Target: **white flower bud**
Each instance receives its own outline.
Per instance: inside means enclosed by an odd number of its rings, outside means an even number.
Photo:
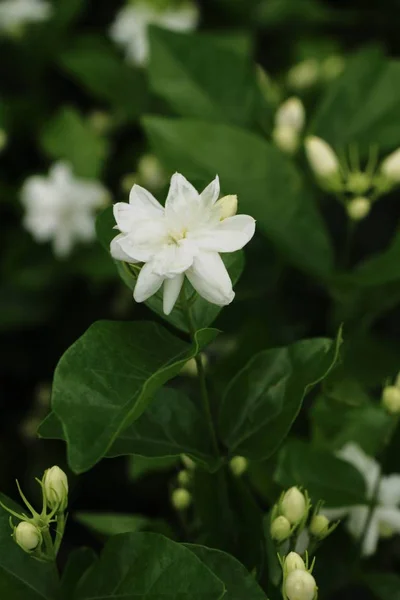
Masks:
[[[371,203],[369,199],[364,197],[358,197],[353,199],[347,204],[346,208],[349,218],[354,221],[358,221],[363,219],[367,216],[371,209]]]
[[[186,510],[190,505],[192,501],[192,497],[189,491],[183,488],[178,488],[173,491],[171,500],[173,505],[176,510],[181,511]]]
[[[293,66],[289,71],[287,77],[288,85],[295,89],[302,90],[310,87],[315,84],[318,79],[320,67],[315,59],[307,59]]]
[[[291,127],[285,126],[278,126],[273,129],[272,136],[273,140],[277,147],[283,152],[289,154],[293,154],[298,149],[299,143],[299,136],[298,132]]]
[[[294,552],[290,552],[286,557],[284,563],[284,571],[286,575],[287,575],[293,571],[298,570],[306,570],[305,564],[302,558],[298,553]]]
[[[21,521],[15,529],[13,534],[15,540],[22,549],[27,552],[30,552],[34,550],[40,545],[42,541],[42,537],[40,531],[36,526],[31,523],[25,521]]]
[[[339,175],[340,171],[339,161],[334,151],[328,143],[316,136],[308,136],[305,141],[305,147],[307,158],[311,167],[315,174],[317,176],[321,178],[327,178]]]
[[[288,600],[314,600],[317,592],[317,586],[314,577],[309,572],[299,569],[291,572],[287,577],[284,584],[286,596],[287,596]]]
[[[319,514],[318,515],[314,515],[311,521],[309,530],[312,535],[317,538],[323,539],[328,533],[330,522],[328,518],[325,515]]]
[[[400,414],[400,389],[395,386],[388,386],[384,388],[382,396],[382,403],[386,410],[391,414]]]
[[[306,504],[306,499],[303,493],[296,487],[293,487],[286,491],[280,503],[280,511],[282,515],[286,517],[291,524],[296,525],[306,516],[307,507]]]
[[[383,160],[380,166],[380,170],[382,174],[394,183],[400,183],[400,147],[392,153]]]
[[[189,471],[184,469],[179,472],[177,477],[179,485],[182,487],[187,487],[190,485],[192,477],[190,472]]]
[[[305,109],[300,99],[296,97],[291,97],[284,102],[278,109],[275,116],[275,123],[276,127],[287,127],[297,132],[301,132],[305,124]]]
[[[287,518],[283,516],[279,516],[273,520],[271,524],[270,531],[272,539],[278,542],[282,542],[286,540],[291,534],[291,525]]]
[[[238,201],[236,195],[227,195],[217,201],[215,205],[215,209],[219,211],[220,217],[220,221],[230,217],[236,215],[238,206]]]
[[[68,501],[68,480],[66,475],[58,466],[54,466],[51,468],[46,470],[43,479],[44,492],[46,497],[47,502],[50,508],[54,508],[58,507],[58,511],[63,511],[66,509]]]
[[[242,456],[236,456],[231,459],[229,464],[231,471],[235,476],[239,477],[247,471],[248,466],[248,462],[246,458]]]

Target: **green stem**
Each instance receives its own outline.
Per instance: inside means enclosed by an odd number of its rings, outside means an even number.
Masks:
[[[206,381],[205,371],[201,356],[202,355],[196,353],[195,360],[197,366],[199,382],[200,382],[200,393],[202,401],[204,413],[208,424],[212,443],[215,454],[217,457],[219,454],[219,447],[214,425],[210,404]],[[182,289],[181,296],[191,338],[194,344],[195,340],[196,330],[193,319],[190,305],[186,296],[184,289]]]
[[[55,556],[57,556],[60,548],[64,533],[66,520],[64,512],[60,512],[57,516],[57,524],[55,542],[54,548],[54,552]]]
[[[44,543],[45,549],[45,554],[47,559],[50,560],[54,560],[56,556],[55,548],[54,548],[52,539],[48,527],[45,527],[42,531],[42,535]]]

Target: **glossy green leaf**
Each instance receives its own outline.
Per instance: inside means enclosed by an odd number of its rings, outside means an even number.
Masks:
[[[104,456],[121,433],[143,413],[157,389],[178,373],[186,361],[195,355],[205,345],[215,338],[217,330],[202,330],[197,332],[195,342],[192,346],[176,338],[158,324],[147,322],[132,323],[103,321],[96,323],[65,352],[56,369],[53,384],[52,409],[61,422],[68,449],[68,460],[73,471],[80,473],[90,468]]]
[[[130,533],[142,531],[151,531],[161,533],[170,537],[171,531],[167,523],[159,519],[154,519],[141,515],[136,514],[103,512],[89,512],[79,511],[74,513],[73,518],[76,521],[101,536],[111,536],[126,533]]]
[[[251,214],[257,221],[258,231],[264,233],[293,264],[320,277],[326,276],[332,268],[333,260],[331,245],[323,222],[316,208],[311,192],[305,189],[301,178],[293,163],[274,146],[255,134],[236,127],[197,120],[148,117],[144,119],[144,126],[154,150],[168,167],[183,173],[190,180],[200,180],[206,184],[218,173],[220,177],[223,193],[239,195],[239,213]]]
[[[8,600],[55,600],[58,588],[58,578],[55,566],[49,563],[42,563],[35,560],[21,549],[14,541],[11,536],[12,531],[10,527],[9,519],[10,515],[0,506],[0,597]],[[15,512],[21,512],[21,508],[4,495],[0,494],[0,501]],[[18,520],[14,518],[15,526]]]
[[[394,573],[381,573],[375,572],[363,576],[363,580],[372,592],[377,600],[400,600],[400,576]]]
[[[275,451],[288,433],[292,424],[301,408],[304,396],[317,383],[325,377],[337,360],[341,340],[340,335],[336,341],[320,338],[300,341],[288,347],[266,350],[256,354],[231,382],[227,389],[221,405],[219,420],[219,428],[223,439],[232,454],[240,454],[256,460],[265,459]]]
[[[214,454],[207,423],[198,403],[181,392],[173,389],[164,388],[158,390],[144,413],[135,421],[120,433],[106,453],[105,457],[113,457],[125,455],[135,455],[152,459],[178,457],[183,453],[187,454],[204,467],[213,470],[219,466],[220,460]],[[51,413],[40,426],[39,435],[44,438],[57,439],[65,439],[61,425],[55,414]]]
[[[195,292],[186,279],[184,286],[185,292],[190,304],[193,322],[196,329],[201,329],[207,327],[213,323],[223,308],[205,300]],[[170,316],[163,313],[163,293],[162,288],[144,303],[159,316],[182,331],[189,332],[187,317],[179,298]],[[110,243],[117,233],[114,228],[115,222],[112,211],[112,207],[108,207],[98,217],[96,223],[97,235],[99,240],[107,252],[109,252]],[[234,253],[221,255],[234,285],[240,279],[244,266],[244,256],[242,250]],[[121,261],[114,261],[119,275],[126,285],[133,291],[135,287],[138,273],[136,269]]]
[[[71,164],[76,175],[85,178],[98,178],[101,171],[108,152],[108,143],[104,138],[97,134],[90,124],[84,120],[78,112],[73,108],[64,107],[47,123],[41,134],[40,142],[43,148],[53,159],[66,161]]]
[[[279,461],[275,475],[276,481],[286,488],[295,485],[302,486],[307,489],[313,501],[323,500],[329,506],[345,506],[366,503],[366,490],[364,478],[357,469],[347,462],[336,457],[328,451],[318,449],[307,443],[291,439],[282,449],[279,456]]]
[[[183,546],[159,535],[148,533],[134,533],[115,536],[109,540],[98,562],[85,579],[79,589],[76,600],[102,599],[115,600],[122,598],[126,600],[190,600],[219,600],[224,595],[225,589],[221,580],[213,574],[195,554]]]
[[[188,117],[198,117],[218,122],[230,122],[238,124],[246,124],[252,121],[255,104],[255,88],[254,73],[251,62],[245,54],[231,50],[214,36],[199,34],[185,34],[172,32],[162,29],[151,28],[150,35],[151,58],[149,69],[150,84],[155,92],[166,100],[171,107],[180,115]]]
[[[233,557],[221,551],[197,545],[189,544],[185,546],[192,552],[225,584],[226,592],[224,596],[224,600],[267,600],[267,597],[256,581],[255,575],[249,573],[243,565]]]
[[[79,548],[70,553],[68,561],[63,571],[61,583],[61,600],[70,600],[74,597],[75,591],[81,579],[96,560],[97,557],[93,550],[89,548]]]

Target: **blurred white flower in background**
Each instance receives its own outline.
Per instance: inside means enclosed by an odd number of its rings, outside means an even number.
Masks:
[[[145,65],[148,59],[149,49],[148,26],[152,24],[168,29],[181,32],[190,31],[196,28],[199,18],[199,13],[196,4],[190,0],[178,7],[174,6],[163,8],[158,8],[143,0],[139,0],[124,7],[117,15],[115,20],[110,29],[110,35],[114,42],[125,47],[127,59],[133,64],[141,66]]]
[[[48,177],[40,176],[29,177],[24,183],[21,194],[21,200],[25,210],[23,225],[38,242],[52,241],[55,254],[59,257],[66,257],[78,241],[87,242],[95,239],[95,211],[106,204],[109,199],[109,194],[102,184],[96,181],[88,180],[75,177],[70,166],[62,162],[58,162],[51,167]]]
[[[295,152],[299,145],[300,136],[305,124],[305,109],[300,99],[296,97],[289,98],[280,105],[275,116],[275,124],[272,136],[275,143],[282,151],[291,154]]]
[[[164,209],[148,190],[137,185],[133,186],[128,203],[115,203],[114,215],[120,234],[115,237],[111,244],[111,253],[114,259],[130,263],[143,263],[135,286],[134,297],[137,302],[143,302],[153,295],[163,286],[163,308],[165,314],[169,314],[175,305],[186,276],[196,291],[209,302],[222,306],[229,304],[234,298],[231,280],[219,253],[237,251],[249,242],[255,232],[255,219],[246,215],[236,215],[237,203],[235,196],[227,196],[218,200],[220,189],[218,176],[200,193],[180,174],[176,173],[172,178]]]
[[[52,10],[51,4],[44,0],[0,0],[0,33],[3,32],[7,34],[14,35],[18,34],[23,28],[26,25],[47,20],[51,16]]]
[[[367,499],[372,502],[377,501],[370,516],[370,509],[368,505],[359,505],[328,509],[324,507],[321,512],[331,519],[347,517],[346,526],[351,535],[358,540],[362,540],[362,546],[361,551],[364,556],[369,556],[375,553],[379,537],[389,537],[400,532],[400,474],[395,474],[387,476],[382,476],[379,463],[367,455],[363,451],[357,444],[348,443],[337,453],[338,457],[353,465],[363,475],[366,485]],[[367,526],[367,532],[363,533]]]

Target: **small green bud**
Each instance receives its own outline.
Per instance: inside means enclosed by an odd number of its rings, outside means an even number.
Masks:
[[[57,507],[60,512],[64,511],[66,509],[68,502],[68,480],[66,475],[58,466],[54,466],[51,468],[46,470],[42,481],[44,489],[44,491],[48,506],[53,509]]]
[[[286,557],[284,561],[284,565],[283,567],[285,575],[287,575],[291,572],[295,570],[306,570],[306,566],[302,558],[298,553],[294,552],[290,552]]]
[[[283,516],[285,516],[292,525],[297,525],[306,515],[308,509],[306,499],[303,493],[296,487],[293,487],[286,491],[281,500],[280,505],[280,511]]]
[[[236,456],[231,459],[229,464],[231,471],[235,476],[239,477],[247,471],[248,466],[248,462],[246,458],[242,456]]]
[[[182,454],[181,457],[181,459],[184,465],[188,470],[192,470],[196,468],[196,464],[191,458],[184,454]]]
[[[364,197],[358,197],[351,200],[347,205],[347,212],[350,219],[354,221],[358,221],[363,219],[367,216],[371,209],[371,203],[369,199]]]
[[[383,389],[382,399],[382,403],[384,407],[389,413],[394,415],[396,414],[400,414],[400,389],[396,386],[388,386]]]
[[[192,477],[191,473],[187,470],[184,469],[179,472],[177,477],[179,485],[184,488],[189,486],[191,482],[192,478]]]
[[[178,488],[173,491],[172,496],[172,504],[177,511],[183,511],[187,509],[190,505],[192,501],[192,497],[189,491],[183,488]]]
[[[270,531],[272,539],[279,543],[283,542],[290,537],[291,533],[291,525],[287,518],[283,516],[279,516],[274,519],[271,523]]]
[[[39,529],[31,523],[25,521],[21,521],[17,526],[14,531],[13,536],[18,545],[26,552],[31,552],[35,550],[42,542],[42,536]]]
[[[317,586],[314,577],[307,571],[300,569],[291,572],[287,577],[284,584],[284,590],[288,600],[314,600],[317,595]]]
[[[319,539],[322,539],[328,535],[330,531],[330,522],[328,518],[324,515],[318,514],[319,515],[314,515],[311,521],[309,530],[311,535]]]

